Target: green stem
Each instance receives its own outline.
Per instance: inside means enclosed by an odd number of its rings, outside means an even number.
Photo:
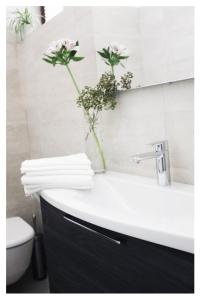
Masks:
[[[100,143],[93,126],[92,127],[91,129],[96,143],[99,153],[100,156],[102,161],[103,169],[106,170],[106,164],[104,156],[103,150]],[[66,67],[71,78],[76,90],[79,96],[81,93],[81,92],[72,73],[70,68],[69,67],[67,63]],[[92,124],[92,122],[89,112],[84,109],[84,111],[87,116],[89,124]]]
[[[114,74],[114,65],[111,65],[111,69],[113,76]]]
[[[104,155],[103,150],[100,143],[95,131],[93,127],[92,130],[92,132],[98,148],[98,150],[102,161],[103,167],[104,172],[106,169],[106,164]]]
[[[73,75],[70,68],[69,67],[67,63],[66,67],[72,80],[75,87],[79,95],[81,94],[79,93],[81,93],[79,88]]]

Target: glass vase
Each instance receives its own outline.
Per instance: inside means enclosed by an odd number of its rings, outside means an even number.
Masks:
[[[105,158],[102,145],[102,141],[99,129],[98,128],[92,129],[89,132],[89,128],[86,134],[85,142],[86,148],[85,150],[88,157],[91,160],[92,164],[92,168],[95,172],[96,173],[105,173],[106,171],[106,165]]]

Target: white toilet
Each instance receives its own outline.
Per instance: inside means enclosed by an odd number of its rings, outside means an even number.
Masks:
[[[7,281],[6,284],[9,285],[14,283],[19,280],[26,270],[30,264],[32,252],[34,232],[33,228],[20,217],[13,217],[11,218],[7,218],[6,223],[6,273],[7,271],[6,277]]]

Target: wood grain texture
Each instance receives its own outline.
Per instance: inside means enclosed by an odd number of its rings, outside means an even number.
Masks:
[[[194,289],[194,255],[181,251],[117,233],[86,222],[69,215],[59,210],[52,206],[43,199],[41,199],[41,204],[44,229],[45,244],[50,285],[50,289],[52,293],[193,293]],[[114,239],[120,240],[121,244],[119,245],[64,219],[65,216],[83,225]]]

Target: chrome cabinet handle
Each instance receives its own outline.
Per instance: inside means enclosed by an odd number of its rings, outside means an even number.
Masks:
[[[114,239],[95,230],[92,229],[77,222],[68,218],[65,216],[63,216],[64,219],[76,225],[89,231],[94,233],[99,236],[106,239],[119,245],[121,244],[121,241]]]

